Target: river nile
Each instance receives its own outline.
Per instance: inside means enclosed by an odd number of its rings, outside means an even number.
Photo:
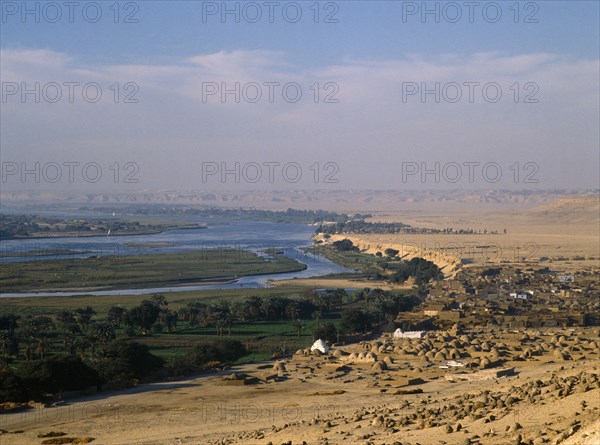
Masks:
[[[195,217],[185,221],[205,224],[208,228],[198,229],[177,229],[149,235],[50,238],[0,241],[0,263],[10,261],[41,261],[49,259],[69,259],[74,261],[94,256],[169,253],[191,250],[231,249],[242,250],[249,250],[260,254],[265,249],[273,248],[283,251],[285,255],[307,265],[306,269],[298,272],[249,276],[239,278],[230,283],[168,287],[142,288],[96,291],[6,293],[0,292],[0,297],[71,296],[76,295],[135,295],[196,290],[265,287],[268,280],[278,279],[303,278],[350,271],[322,257],[304,252],[303,248],[311,245],[310,238],[315,229],[309,225],[258,221],[234,220]]]

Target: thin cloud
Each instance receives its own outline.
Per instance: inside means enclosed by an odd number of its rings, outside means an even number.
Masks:
[[[261,50],[241,50],[191,55],[168,63],[104,65],[84,63],[71,55],[47,50],[2,50],[2,81],[100,82],[110,99],[109,85],[135,81],[139,86],[139,104],[115,104],[109,100],[97,103],[22,104],[15,100],[3,105],[3,157],[18,161],[24,152],[31,159],[76,152],[84,159],[95,159],[98,153],[117,159],[124,152],[154,175],[157,187],[193,186],[193,176],[177,175],[161,176],[160,171],[187,171],[199,162],[242,159],[260,162],[276,160],[304,160],[306,165],[319,161],[338,160],[346,176],[357,178],[356,186],[377,188],[397,180],[398,169],[403,161],[452,159],[458,162],[499,158],[530,161],[546,160],[544,176],[566,184],[597,183],[597,166],[598,76],[600,65],[598,60],[568,58],[546,53],[509,54],[497,52],[432,56],[413,54],[389,60],[350,59],[310,69],[298,65],[291,54]],[[479,99],[474,103],[421,103],[419,94],[406,103],[402,103],[402,83],[469,82],[501,82],[505,97],[496,105]],[[280,91],[273,104],[264,99],[258,103],[233,102],[222,104],[219,95],[203,101],[202,88],[204,82],[225,82],[230,89],[233,82],[296,82],[303,87],[303,99],[295,104],[282,100]],[[538,104],[514,103],[510,86],[516,83],[534,82],[539,85]],[[338,85],[337,103],[323,103],[323,86],[328,81]],[[316,104],[311,87],[317,83],[322,91]],[[563,160],[566,149],[573,154]],[[366,171],[379,173],[367,176]]]

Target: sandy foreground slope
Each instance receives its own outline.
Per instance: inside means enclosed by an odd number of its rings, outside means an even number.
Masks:
[[[71,437],[94,437],[93,443],[112,445],[203,444],[283,444],[291,440],[293,444],[425,444],[554,444],[597,445],[600,410],[600,373],[597,329],[583,328],[577,331],[532,332],[527,341],[532,347],[537,343],[545,352],[527,360],[512,361],[522,349],[522,333],[492,332],[453,338],[464,356],[469,349],[471,359],[462,359],[466,364],[488,354],[473,352],[473,346],[493,337],[505,361],[501,367],[477,370],[440,369],[437,362],[428,362],[410,352],[421,340],[392,340],[388,338],[335,348],[326,355],[307,354],[303,351],[278,362],[245,365],[214,374],[178,381],[142,386],[131,390],[73,401],[65,406],[4,415],[0,427],[10,433],[2,436],[3,444],[42,444],[37,435],[59,430]],[[224,377],[236,372],[269,379],[250,385],[224,386]],[[559,359],[549,351],[554,343],[572,352],[567,360]],[[495,371],[515,366],[515,374],[497,378]],[[421,377],[426,383],[406,386],[404,377]],[[365,351],[378,351],[376,360],[388,363],[383,370]],[[438,349],[443,345],[432,334],[431,340]],[[365,360],[355,358],[352,352],[366,356]],[[421,390],[414,394],[402,393],[412,389]]]

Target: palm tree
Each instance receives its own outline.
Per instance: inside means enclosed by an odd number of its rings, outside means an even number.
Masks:
[[[54,325],[52,321],[49,317],[45,316],[37,316],[33,321],[34,331],[34,335],[38,342],[38,345],[36,351],[40,359],[44,359],[45,354],[47,350],[47,339],[49,332]]]
[[[31,357],[31,343],[34,338],[34,332],[33,327],[30,323],[30,319],[23,324],[23,325],[19,327],[18,332],[18,336],[20,340],[24,342],[25,345],[24,350],[24,357],[26,361],[30,361]]]
[[[285,308],[285,312],[288,317],[293,321],[295,321],[297,316],[298,316],[300,311],[298,302],[293,301],[293,302],[288,303],[286,307]]]
[[[176,328],[178,319],[178,312],[176,311],[171,311],[167,310],[164,314],[164,323],[166,324],[168,333],[171,333],[174,328]]]
[[[2,356],[6,359],[10,356],[18,356],[18,337],[16,334],[18,327],[18,320],[22,317],[11,314],[7,314],[9,315],[0,316],[0,332]]]
[[[19,329],[19,336],[25,343],[25,358],[28,362],[31,358],[31,343],[37,341],[38,345],[36,350],[40,358],[43,358],[47,348],[46,339],[48,335],[49,331],[53,324],[51,318],[44,316],[39,316],[37,317],[28,317]]]
[[[56,315],[56,321],[60,331],[60,338],[62,339],[63,345],[68,351],[70,355],[75,355],[76,349],[75,341],[77,337],[77,333],[80,332],[80,328],[76,321],[74,313],[67,310],[63,310]]]
[[[223,329],[226,323],[226,319],[219,315],[221,314],[216,314],[213,319],[213,323],[215,327],[217,335],[219,336],[223,336]]]
[[[267,297],[266,297],[262,299],[261,304],[261,310],[264,316],[264,320],[269,320],[271,315],[272,306],[272,302],[271,298]]]
[[[151,297],[150,301],[161,310],[166,310],[168,307],[168,302],[164,296],[160,294],[156,294]]]
[[[335,308],[340,306],[343,302],[343,298],[347,295],[344,289],[339,288],[334,291],[330,293],[327,304],[328,304],[328,308],[330,311],[335,309]]]
[[[122,322],[123,324],[125,313],[126,313],[126,309],[119,306],[113,306],[108,310],[107,319],[107,320],[113,324],[118,327]]]
[[[62,339],[63,345],[66,348],[70,355],[74,356],[76,352],[77,347],[76,343],[77,339],[77,334],[80,330],[78,325],[74,323],[74,324],[68,326],[67,329],[61,332],[60,337]]]
[[[81,327],[83,331],[86,331],[91,321],[91,318],[97,313],[92,307],[88,306],[84,308],[79,308],[75,310],[75,317],[77,321]]]
[[[312,317],[315,321],[316,319],[316,330],[319,330],[320,328],[320,322],[322,315],[322,311],[318,310],[312,312]]]
[[[247,308],[244,303],[244,301],[236,300],[237,301],[233,301],[230,305],[230,310],[234,319],[239,321],[241,322],[245,322],[246,320],[247,312]]]
[[[11,354],[10,349],[11,351],[12,338],[10,334],[8,332],[0,331],[0,355],[3,359],[6,362]]]
[[[159,322],[164,323],[167,316],[168,308],[168,302],[164,296],[160,294],[156,294],[151,297],[150,302],[154,305],[159,309],[158,320]]]
[[[376,288],[371,291],[370,295],[371,299],[376,299],[376,302],[379,303],[386,297],[387,293],[380,288]]]
[[[235,315],[230,311],[226,314],[225,319],[225,323],[228,329],[228,335],[231,335],[232,333],[231,331],[233,323],[235,322]]]
[[[275,296],[270,298],[270,312],[271,314],[269,319],[281,320],[285,318],[286,314],[285,315],[286,307],[290,302],[290,299],[283,297]]]
[[[80,351],[80,356],[81,360],[85,360],[85,353],[87,349],[91,344],[90,340],[86,337],[79,337],[74,340],[73,345],[75,349]],[[94,354],[94,348],[92,351],[92,357]]]
[[[314,305],[318,307],[319,311],[323,311],[323,310],[327,305],[327,299],[323,296],[321,292],[314,292],[313,296],[312,296],[311,300]]]
[[[5,331],[11,336],[14,336],[16,330],[18,326],[18,321],[21,317],[13,314],[9,314],[0,317],[0,330]]]
[[[244,313],[244,319],[248,318],[247,319],[255,321],[259,319],[261,314],[262,306],[264,300],[257,296],[251,296],[243,301]]]
[[[190,302],[187,306],[188,313],[189,317],[188,321],[192,326],[196,325],[200,322],[200,318],[205,314],[207,307],[205,304],[198,302]]]
[[[372,294],[372,290],[369,288],[364,288],[362,292],[362,295],[365,301],[365,307],[368,307],[369,305],[370,299]]]
[[[297,332],[297,338],[300,338],[302,330],[303,330],[305,326],[305,322],[301,320],[293,320],[292,325],[296,328]]]
[[[223,334],[223,329],[228,323],[228,317],[230,312],[228,304],[225,302],[221,302],[214,305],[210,306],[210,319],[211,323],[216,327],[217,335],[222,336]]]
[[[100,348],[100,354],[104,357],[107,346],[110,342],[115,339],[116,335],[113,323],[105,321],[99,321],[92,324],[89,329],[86,338],[91,348],[92,357],[95,357],[97,348]]]
[[[63,329],[68,326],[75,323],[76,321],[75,317],[73,312],[66,310],[62,310],[64,311],[60,311],[56,316],[56,319],[59,329]]]
[[[183,321],[188,321],[190,316],[190,312],[189,308],[185,307],[181,308],[177,311],[178,316],[178,320]]]

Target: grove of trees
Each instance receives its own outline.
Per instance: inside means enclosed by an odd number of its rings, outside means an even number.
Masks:
[[[291,340],[307,334],[331,342],[337,342],[343,335],[361,333],[391,323],[399,311],[409,310],[420,301],[416,295],[397,294],[376,289],[363,289],[350,294],[341,289],[305,291],[303,296],[254,296],[208,303],[200,300],[191,301],[175,310],[169,309],[169,303],[163,295],[155,295],[130,309],[114,306],[103,312],[102,318],[89,306],[71,310],[63,309],[50,316],[5,314],[0,316],[0,403],[42,399],[46,395],[97,387],[117,388],[130,386],[141,380],[157,378],[174,369],[193,372],[221,363],[233,362],[248,354],[247,344],[230,336],[235,326],[252,324],[287,323]],[[152,354],[143,339],[158,333],[164,334],[205,328],[213,331],[210,337],[195,337],[192,345],[186,354],[166,360]],[[311,319],[313,329],[306,329]]]

